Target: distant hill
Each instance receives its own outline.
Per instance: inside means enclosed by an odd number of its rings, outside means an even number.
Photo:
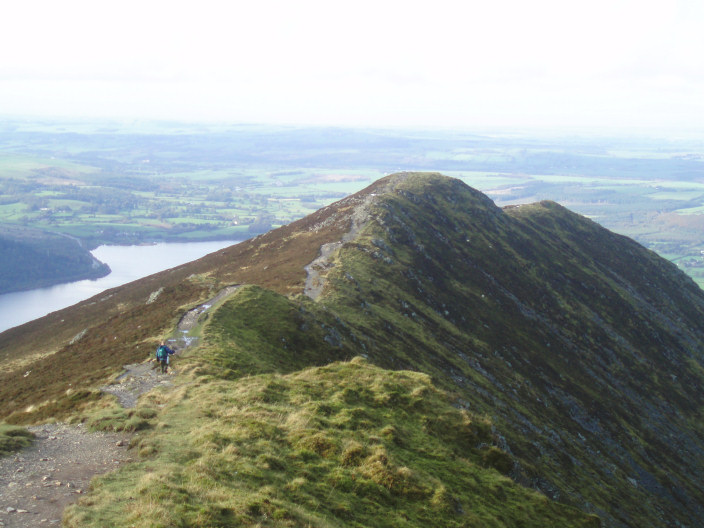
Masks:
[[[142,399],[141,408],[153,425],[134,441],[139,460],[96,483],[93,493],[66,514],[69,526],[235,525],[310,526],[536,526],[692,527],[704,524],[704,393],[704,292],[672,264],[638,244],[550,201],[503,209],[462,182],[435,174],[402,173],[381,179],[368,188],[289,225],[182,266],[140,280],[0,334],[0,414],[13,424],[59,417],[93,420],[109,402],[94,389],[116,374],[124,364],[148,358],[157,340],[171,335],[183,313],[231,284],[243,285],[204,320],[199,345],[179,361],[178,390]]]
[[[0,294],[49,286],[72,281],[97,278],[107,275],[110,271],[109,267],[95,259],[85,247],[76,239],[39,230],[12,226],[1,226],[0,239],[0,253],[3,257],[0,261]]]

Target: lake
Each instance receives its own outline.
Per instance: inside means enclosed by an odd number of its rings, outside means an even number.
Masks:
[[[98,294],[103,291],[194,260],[213,252],[235,244],[240,241],[212,241],[208,242],[162,243],[152,245],[130,246],[101,246],[91,252],[97,259],[109,265],[112,271],[108,276],[95,280],[84,280],[31,290],[0,295],[0,332],[43,316],[49,313],[72,305]]]

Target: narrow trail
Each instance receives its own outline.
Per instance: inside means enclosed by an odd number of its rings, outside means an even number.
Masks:
[[[121,405],[125,408],[135,407],[139,396],[159,386],[170,386],[174,383],[168,377],[177,373],[175,369],[169,367],[169,376],[160,373],[153,358],[141,363],[126,365],[125,370],[112,384],[101,387],[102,391],[116,396]],[[229,286],[220,291],[214,298],[186,312],[177,325],[178,334],[176,338],[167,340],[167,344],[174,349],[176,356],[197,342],[198,338],[189,333],[208,316],[208,311],[217,303],[237,290],[240,286]]]
[[[0,528],[31,528],[45,526],[59,526],[64,508],[77,500],[88,489],[90,481],[94,476],[106,473],[133,459],[128,451],[129,442],[132,435],[124,433],[95,433],[87,431],[82,424],[74,425],[59,423],[34,426],[29,428],[36,436],[32,445],[18,452],[0,459]],[[101,387],[102,391],[116,396],[120,405],[126,408],[136,407],[139,396],[159,386],[171,386],[175,370],[170,369],[171,376],[160,374],[155,367],[157,362],[150,360],[141,363],[124,366],[125,371],[111,384]],[[231,286],[220,291],[217,296],[184,314],[177,327],[178,337],[168,342],[179,354],[198,340],[188,333],[206,318],[211,307],[236,290],[239,286]]]
[[[115,396],[122,407],[127,408],[132,408],[136,406],[139,396],[153,389],[158,386],[170,386],[173,384],[167,377],[176,373],[175,369],[170,369],[168,375],[161,374],[158,368],[158,364],[151,359],[143,363],[126,365],[124,367],[125,371],[112,384],[101,387],[101,391]]]
[[[29,528],[43,526],[59,526],[64,508],[75,501],[86,491],[93,476],[111,471],[121,464],[131,460],[127,449],[130,435],[113,433],[88,433],[82,425],[48,424],[28,428],[37,436],[32,445],[12,455],[0,459],[0,527]]]
[[[375,193],[370,194],[361,199],[357,204],[350,218],[351,222],[349,231],[345,233],[340,241],[327,243],[321,246],[319,256],[303,268],[307,274],[303,293],[315,301],[321,295],[325,287],[327,273],[333,265],[331,256],[347,242],[352,241],[364,229],[371,219],[370,212],[378,196],[388,191],[389,183],[384,188]]]

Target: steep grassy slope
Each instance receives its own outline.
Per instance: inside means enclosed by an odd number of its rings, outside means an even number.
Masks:
[[[146,511],[153,499],[184,504],[178,522],[195,522],[194,518],[216,527],[234,521],[284,525],[366,525],[358,488],[328,490],[346,508],[331,511],[312,481],[331,484],[331,465],[324,472],[313,457],[297,467],[288,458],[301,447],[284,424],[306,398],[332,408],[330,417],[362,406],[362,417],[373,416],[366,434],[341,436],[335,421],[315,415],[311,435],[323,434],[336,452],[332,465],[339,464],[349,438],[365,447],[365,461],[371,454],[384,419],[398,429],[402,417],[422,425],[424,416],[448,414],[447,402],[417,415],[390,397],[384,413],[368,405],[375,398],[350,402],[321,386],[326,370],[302,370],[361,355],[378,367],[429,374],[428,391],[443,390],[472,423],[492,422],[491,437],[468,446],[462,457],[475,466],[494,464],[516,481],[570,507],[539,508],[527,491],[501,514],[493,510],[490,487],[465,496],[467,483],[488,482],[468,469],[460,482],[443,473],[448,452],[409,454],[418,450],[418,442],[436,446],[427,429],[411,425],[413,440],[392,453],[393,442],[384,444],[392,468],[407,468],[429,486],[423,500],[442,488],[458,501],[464,516],[486,506],[486,517],[461,517],[455,512],[444,516],[441,525],[518,526],[543,518],[543,525],[596,522],[572,507],[601,516],[606,526],[698,526],[704,524],[704,293],[683,272],[627,238],[609,232],[550,201],[503,210],[459,181],[437,175],[401,174],[378,181],[369,188],[304,220],[176,269],[134,283],[91,301],[101,306],[102,317],[83,304],[45,319],[51,334],[30,324],[0,335],[0,350],[16,337],[14,361],[22,366],[0,376],[1,413],[13,422],[33,421],[63,409],[74,413],[82,401],[75,393],[65,394],[69,383],[82,387],[104,379],[120,365],[150,354],[153,342],[173,328],[182,312],[232,283],[259,285],[241,288],[209,318],[201,344],[189,361],[192,381],[155,419],[155,430],[139,442],[144,460],[109,480],[71,515],[74,523],[99,523],[102,515],[139,514],[168,526],[168,511]],[[225,407],[235,406],[230,391],[246,400],[263,385],[284,388],[273,390],[269,418],[257,417],[252,429],[268,433],[233,433],[212,446],[185,433],[189,420],[200,430],[228,430],[248,418],[248,405],[231,411],[215,411],[208,401],[222,401]],[[358,364],[338,366],[339,386],[356,390],[356,377],[387,378],[401,385],[403,376]],[[49,350],[48,343],[57,350],[50,360],[66,366],[61,382],[31,354]],[[293,471],[310,471],[298,509],[288,487]],[[406,512],[408,519],[395,524],[428,522],[423,513],[404,501],[383,506]],[[241,485],[231,466],[242,462],[255,477]],[[212,447],[225,469],[207,473],[213,465],[203,452]],[[146,476],[140,489],[130,488],[143,472],[170,467],[161,475]],[[35,381],[17,375],[30,367],[40,374]],[[253,493],[258,502],[250,510],[241,497]],[[313,266],[308,287],[304,268],[325,250]],[[152,496],[147,483],[154,479],[162,491]],[[50,402],[25,413],[25,405]],[[202,468],[181,468],[199,459]],[[206,483],[215,487],[214,495],[205,494]],[[65,341],[87,328],[71,345]],[[137,505],[126,503],[138,491]]]

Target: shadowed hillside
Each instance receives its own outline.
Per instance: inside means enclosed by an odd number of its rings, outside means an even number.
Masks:
[[[208,456],[223,456],[224,468],[206,476],[171,466],[155,479],[181,481],[183,488],[165,490],[163,500],[178,502],[179,492],[194,497],[175,521],[162,512],[141,512],[151,522],[195,522],[199,510],[211,512],[197,522],[257,524],[280,513],[279,526],[369,525],[358,509],[408,507],[392,494],[384,505],[357,502],[363,489],[343,479],[371,478],[370,472],[386,468],[426,499],[445,488],[443,526],[528,526],[521,518],[552,526],[594,525],[595,517],[573,516],[574,508],[600,516],[605,526],[698,526],[704,522],[704,428],[702,422],[704,368],[704,293],[673,265],[629,239],[616,235],[552,202],[500,209],[482,194],[453,179],[430,174],[399,174],[379,180],[371,187],[295,223],[178,268],[154,275],[0,335],[0,350],[6,367],[0,378],[2,414],[13,423],[31,422],[61,412],[72,414],[99,396],[90,391],[65,393],[69,385],[89,389],[116,372],[122,364],[147,357],[157,339],[170,333],[183,313],[229,284],[248,284],[215,310],[206,322],[201,343],[183,359],[185,390],[165,399],[153,431],[140,440],[143,461],[104,483],[102,503],[86,502],[71,514],[98,527],[103,509],[134,495],[128,484],[162,455],[157,445],[181,444],[190,414],[214,397],[205,386],[224,394],[235,391],[247,402],[251,391],[264,391],[257,402],[286,407],[266,409],[281,421],[250,416],[252,429],[177,447],[194,467],[211,467]],[[528,495],[506,503],[505,518],[495,512],[483,484],[475,498],[461,491],[468,481],[450,481],[447,475],[429,472],[434,456],[439,468],[450,452],[434,450],[419,458],[408,454],[430,439],[400,435],[402,450],[388,456],[395,435],[377,441],[385,419],[366,406],[373,400],[335,396],[319,387],[318,371],[296,377],[297,371],[361,355],[379,368],[422,372],[434,390],[446,391],[449,404],[489,426],[489,435],[462,445],[451,455],[505,474],[515,482],[569,507],[555,514],[532,505]],[[233,485],[232,464],[241,464],[250,479],[236,492],[257,497],[257,505],[224,501],[224,495],[196,495],[197,482],[223,490]],[[377,442],[388,452],[378,469],[338,470],[319,462],[341,456],[353,440],[363,447],[357,466],[374,463]],[[298,432],[283,415],[297,412],[297,390],[314,391],[306,397],[331,407]],[[394,390],[395,374],[374,370],[374,375],[390,379],[383,405],[391,412],[407,405],[408,392]],[[370,436],[338,435],[335,415],[356,413]],[[243,420],[213,410],[197,416],[204,430]],[[342,493],[337,511],[322,503],[323,492],[305,484],[317,480]],[[341,387],[364,374],[355,363],[339,367]],[[407,511],[408,526],[428,524],[422,513]],[[309,455],[286,451],[292,445],[313,452]],[[438,408],[423,410],[426,416],[449,412]],[[294,465],[305,482],[292,483]],[[52,352],[50,361],[36,357]],[[433,433],[428,422],[420,429]]]
[[[459,405],[491,415],[516,463],[512,473],[517,480],[543,490],[547,495],[597,513],[614,526],[666,526],[676,518],[686,525],[698,525],[704,514],[704,492],[699,475],[704,467],[702,419],[702,361],[704,296],[699,288],[673,265],[644,248],[550,202],[500,210],[484,196],[451,179],[410,177],[374,207],[371,220],[361,236],[341,249],[327,276],[328,288],[319,301],[339,313],[364,340],[368,357],[384,367],[417,369],[430,374],[442,387],[455,393]]]
[[[0,261],[0,294],[10,292],[49,286],[57,284],[85,279],[94,279],[107,275],[110,271],[108,266],[96,260],[78,239],[36,229],[4,225],[0,225],[0,253],[3,257]]]

